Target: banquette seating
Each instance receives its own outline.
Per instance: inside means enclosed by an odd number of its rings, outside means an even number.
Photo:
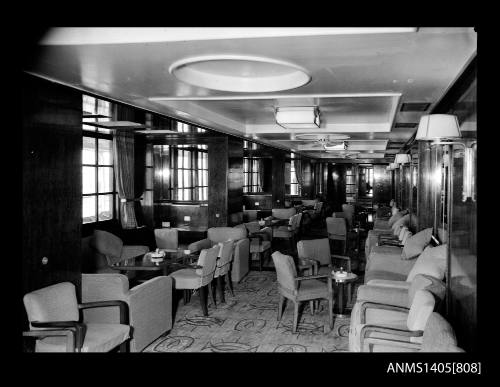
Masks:
[[[232,268],[230,274],[232,282],[239,282],[249,271],[249,248],[250,242],[247,236],[247,232],[245,228],[236,226],[237,227],[213,227],[208,229],[207,234],[207,238],[192,243],[188,245],[188,249],[194,252],[200,251],[204,249],[210,248],[220,242],[231,240],[235,241]]]

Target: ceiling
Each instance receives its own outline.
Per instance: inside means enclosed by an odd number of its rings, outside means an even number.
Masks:
[[[343,134],[349,136],[345,143],[350,156],[365,162],[387,162],[415,132],[421,115],[428,114],[444,95],[476,53],[476,34],[472,28],[416,28],[407,30],[340,28],[206,28],[53,28],[41,39],[38,59],[27,67],[26,71],[79,89],[219,131],[240,136],[273,146],[292,150],[303,155],[334,160],[346,158],[346,152],[328,154],[318,140],[332,134]],[[230,92],[195,86],[179,80],[168,71],[171,65],[186,58],[215,55],[250,56],[288,63],[303,69],[310,77],[310,81],[303,86],[283,91],[267,92]],[[274,109],[284,106],[319,106],[321,121],[320,128],[288,130],[275,123]],[[411,103],[425,103],[426,111],[413,111]],[[305,133],[319,136],[303,140],[298,138]],[[219,69],[212,67],[210,71],[217,73]]]

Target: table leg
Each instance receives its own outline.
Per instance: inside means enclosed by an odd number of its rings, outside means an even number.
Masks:
[[[345,317],[349,317],[348,316],[344,314],[344,282],[339,282],[338,285],[338,303],[339,313],[335,314],[336,317],[341,317],[341,318]]]

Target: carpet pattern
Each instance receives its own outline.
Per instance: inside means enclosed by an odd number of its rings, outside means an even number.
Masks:
[[[182,300],[179,302],[172,330],[145,348],[143,352],[217,352],[221,353],[232,352],[346,352],[348,347],[349,318],[334,317],[334,326],[331,332],[328,326],[327,300],[321,300],[319,310],[311,316],[308,302],[302,302],[298,331],[292,334],[293,310],[293,302],[287,302],[281,322],[277,321],[277,307],[279,298],[276,282],[276,273],[268,271],[258,272],[251,271],[241,282],[234,287],[234,298],[226,291],[226,304],[218,303],[217,308],[210,304],[208,318],[202,315],[198,294],[193,295],[189,303],[185,306]],[[358,279],[355,289],[362,280]]]

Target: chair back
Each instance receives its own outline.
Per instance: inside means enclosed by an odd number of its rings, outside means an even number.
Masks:
[[[212,243],[225,242],[223,241],[231,240],[236,241],[247,237],[247,231],[240,227],[213,227],[208,229],[207,234],[208,239],[212,241]]]
[[[216,264],[216,268],[214,276],[215,278],[226,274],[229,270],[232,258],[233,258],[234,246],[234,241],[228,240],[228,241],[219,243],[220,248]]]
[[[296,209],[292,207],[293,208],[273,208],[272,211],[272,217],[278,219],[288,219],[292,216],[296,214]]]
[[[31,329],[44,329],[42,328],[35,328],[31,326],[31,322],[79,321],[79,313],[75,287],[71,282],[62,282],[28,293],[23,297],[23,301],[27,314]]]
[[[259,221],[252,221],[254,222],[249,222],[244,224],[248,232],[248,233],[252,233],[260,231],[260,226],[258,222]]]
[[[343,212],[333,212],[332,215],[333,218],[344,218],[344,219],[346,218],[346,214]]]
[[[317,214],[321,213],[323,205],[323,202],[316,202],[314,206],[314,213]]]
[[[295,215],[294,214],[292,226],[292,232],[293,230],[296,234],[300,230],[300,226],[302,218],[302,213],[299,213]]]
[[[291,256],[285,255],[278,251],[277,251],[272,254],[273,263],[276,269],[277,279],[279,286],[292,293],[297,290],[297,286],[295,278],[297,277],[297,273],[296,269],[295,264]]]
[[[323,238],[319,239],[307,240],[302,240],[297,243],[297,250],[299,258],[309,258],[320,262],[320,265],[327,265],[331,264],[331,258],[329,240],[328,238]]]
[[[337,236],[346,236],[347,234],[346,218],[341,218],[327,217],[326,220],[327,229],[328,235]]]
[[[432,293],[426,290],[421,289],[416,291],[412,301],[408,315],[407,322],[407,328],[412,331],[424,331],[429,317],[434,310],[435,306],[435,299]]]
[[[104,255],[108,261],[108,265],[113,265],[121,260],[121,255],[123,247],[123,242],[120,238],[113,234],[106,231],[100,230],[94,230],[94,236],[91,244],[99,253]]]
[[[345,213],[348,227],[351,228],[353,223],[355,209],[353,205],[349,204],[343,204],[342,207],[342,211]]]
[[[456,346],[457,344],[455,333],[452,327],[439,313],[434,312],[429,316],[423,336],[421,352],[464,352]]]
[[[201,250],[197,265],[202,266],[202,269],[196,269],[196,273],[201,276],[201,286],[204,286],[210,283],[214,277],[216,266],[218,256],[220,249],[219,245],[216,245],[209,249],[205,249]]]
[[[156,243],[157,248],[162,249],[178,249],[178,229],[160,228],[158,229],[154,229],[154,232]]]

